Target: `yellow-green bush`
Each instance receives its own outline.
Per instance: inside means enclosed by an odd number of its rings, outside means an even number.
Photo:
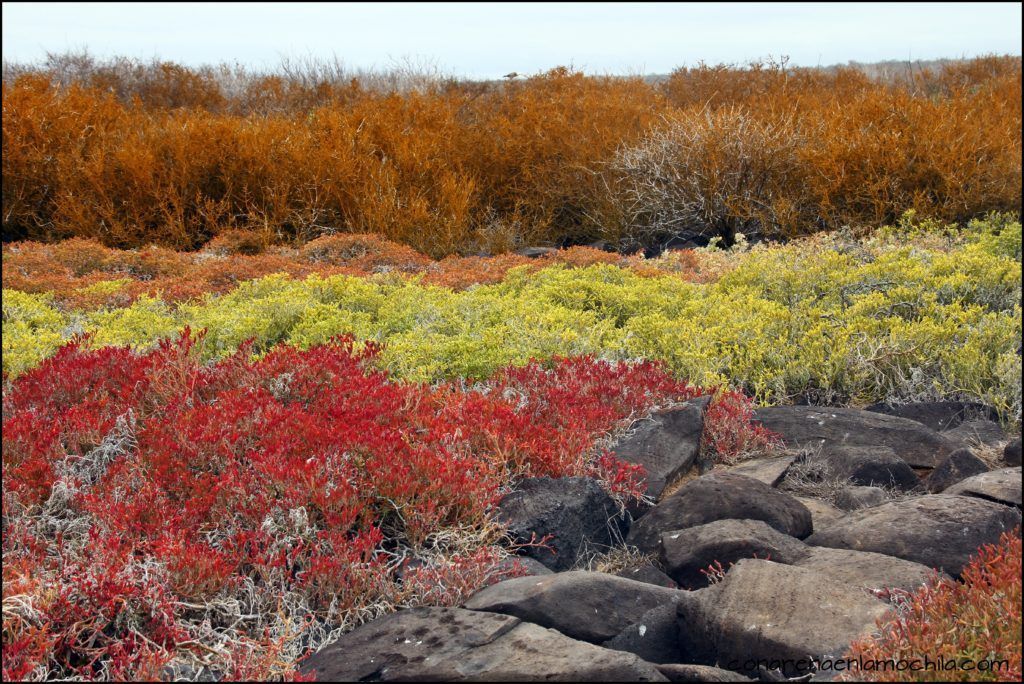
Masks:
[[[93,344],[149,345],[185,326],[207,330],[204,351],[208,358],[221,358],[252,337],[258,354],[281,342],[307,347],[344,332],[385,343],[382,361],[397,376],[420,381],[486,376],[501,366],[557,355],[592,354],[613,358],[662,359],[679,376],[703,385],[726,383],[741,388],[767,403],[805,398],[815,401],[859,404],[886,399],[899,401],[956,395],[985,400],[1013,421],[1020,418],[1021,271],[1019,222],[992,220],[956,232],[937,224],[909,224],[919,235],[912,245],[885,230],[864,241],[837,234],[780,246],[730,251],[731,266],[716,283],[691,283],[671,275],[647,277],[606,263],[582,268],[513,269],[502,282],[457,292],[393,274],[362,278],[343,275],[294,279],[282,273],[242,283],[235,291],[172,307],[146,297],[127,308],[85,313],[85,329],[93,334]],[[15,375],[52,352],[62,334],[70,334],[62,316],[42,296],[14,293],[10,308],[5,300],[5,370]],[[50,335],[39,349],[32,346],[37,328]],[[6,361],[8,347],[14,350],[14,362]]]
[[[4,289],[2,295],[3,300],[2,307],[3,326],[2,335],[2,368],[4,373],[15,376],[31,368],[52,354],[66,339],[67,318],[52,306],[52,297],[47,294],[30,294]]]

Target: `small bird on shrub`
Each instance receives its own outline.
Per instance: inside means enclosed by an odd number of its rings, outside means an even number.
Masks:
[[[503,76],[504,79],[508,79],[510,80],[519,77],[519,75],[517,72],[513,71]]]

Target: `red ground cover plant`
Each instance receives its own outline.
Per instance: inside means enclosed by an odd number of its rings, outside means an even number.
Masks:
[[[485,383],[430,386],[393,381],[374,365],[380,348],[343,337],[305,351],[283,345],[255,360],[248,345],[212,366],[197,361],[204,336],[187,333],[144,354],[113,346],[90,351],[79,340],[3,387],[3,678],[141,679],[193,676],[202,668],[224,677],[296,678],[295,661],[339,631],[402,606],[452,603],[508,572],[497,567],[510,553],[501,528],[490,519],[490,506],[523,476],[593,476],[622,501],[643,491],[643,470],[617,461],[599,446],[603,437],[653,408],[698,396],[705,391],[674,379],[655,363],[612,363],[591,358],[564,358],[504,370]]]
[[[962,582],[947,580],[933,581],[898,603],[896,611],[879,622],[879,634],[853,644],[848,656],[866,661],[925,661],[926,656],[932,663],[970,660],[974,669],[922,670],[917,672],[876,669],[851,671],[847,677],[856,681],[974,681],[982,680],[1015,681],[1021,680],[1022,578],[1022,547],[1020,527],[1004,533],[997,544],[983,546],[962,573]],[[1003,667],[985,669],[979,666],[982,662],[1005,661]]]

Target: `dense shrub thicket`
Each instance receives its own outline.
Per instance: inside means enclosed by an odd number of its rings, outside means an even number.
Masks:
[[[476,84],[449,79],[344,77],[342,70],[317,67],[261,75],[175,65],[60,59],[34,69],[6,64],[3,86],[3,240],[91,237],[113,247],[161,246],[192,249],[232,229],[252,233],[252,244],[299,243],[336,231],[378,234],[434,257],[502,251],[528,243],[583,244],[601,238],[621,247],[655,244],[677,234],[792,236],[838,226],[891,223],[907,207],[934,218],[961,222],[993,210],[1021,211],[1021,62],[1019,57],[991,57],[952,63],[895,80],[872,79],[859,69],[792,69],[783,64],[683,68],[660,83],[625,77],[590,77],[563,67],[519,81]]]
[[[88,331],[95,346],[128,344],[144,350],[188,327],[207,330],[200,353],[207,359],[225,358],[250,338],[260,354],[283,342],[307,348],[344,332],[385,345],[380,362],[398,377],[420,381],[439,381],[462,377],[485,378],[503,366],[563,355],[593,354],[612,359],[658,359],[679,377],[704,385],[731,385],[765,402],[863,403],[961,397],[993,404],[1009,422],[1019,422],[1021,407],[1021,224],[1004,215],[962,229],[907,219],[864,240],[830,234],[779,246],[674,252],[652,260],[634,259],[627,268],[607,263],[513,268],[499,281],[458,290],[423,283],[420,276],[386,272],[369,277],[277,273],[194,299],[165,299],[157,292],[118,299],[120,291],[149,283],[143,275],[97,271],[99,279],[81,287],[59,271],[81,264],[84,272],[111,258],[116,263],[148,262],[149,273],[159,271],[162,255],[153,251],[118,253],[98,248],[91,257],[85,250],[10,246],[4,250],[4,277],[39,285],[35,293],[4,289],[4,372],[16,376],[37,365],[74,334]]]

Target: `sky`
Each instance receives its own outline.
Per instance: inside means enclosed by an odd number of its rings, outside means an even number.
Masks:
[[[86,48],[96,57],[119,55],[144,59],[159,58],[191,65],[239,62],[256,68],[271,68],[283,58],[337,57],[351,68],[386,68],[405,63],[430,65],[447,74],[472,78],[495,78],[512,71],[528,74],[567,64],[591,73],[667,73],[679,66],[707,63],[743,63],[760,58],[788,56],[790,64],[808,66],[871,61],[968,57],[984,54],[1021,54],[1021,3],[301,3],[53,3],[3,2],[2,58],[12,61],[37,61],[49,53]]]

